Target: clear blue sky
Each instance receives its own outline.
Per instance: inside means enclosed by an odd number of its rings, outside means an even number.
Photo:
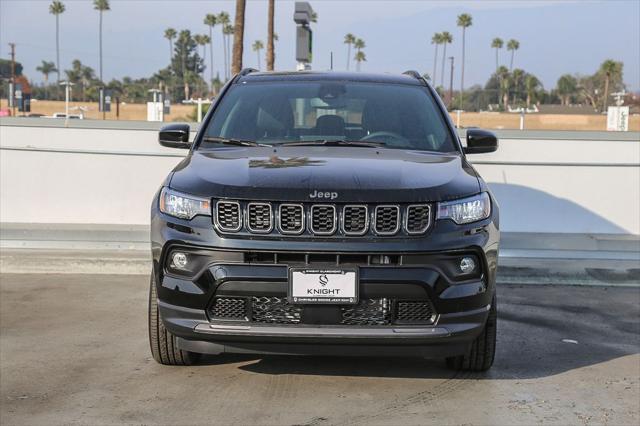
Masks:
[[[640,90],[640,0],[576,1],[455,1],[311,0],[311,4],[318,13],[319,21],[314,26],[314,69],[328,69],[330,51],[334,51],[334,68],[345,68],[347,50],[342,42],[345,33],[350,32],[365,40],[367,60],[361,69],[374,72],[401,72],[409,68],[431,73],[434,53],[430,40],[432,33],[447,30],[453,34],[454,42],[446,54],[456,56],[455,87],[459,85],[461,46],[461,31],[455,24],[457,15],[464,12],[473,15],[473,26],[468,29],[465,86],[484,84],[495,67],[494,53],[489,44],[494,37],[520,40],[520,50],[516,52],[515,65],[539,76],[546,88],[552,88],[560,75],[567,73],[591,74],[607,58],[624,61],[624,81],[631,90]],[[225,10],[233,16],[235,0],[212,0],[111,0],[111,10],[104,16],[104,79],[148,76],[168,64],[168,42],[163,36],[164,28],[189,29],[193,32],[206,33],[207,29],[202,22],[204,15]],[[26,74],[35,81],[42,81],[35,69],[42,59],[55,61],[55,19],[48,12],[49,0],[0,0],[0,57],[9,58],[9,41],[17,44],[17,59],[24,64]],[[98,70],[98,13],[94,11],[90,0],[63,0],[68,10],[61,16],[61,68],[66,69],[75,58]],[[276,0],[276,31],[281,39],[276,46],[276,69],[291,69],[295,68],[294,49],[295,28],[292,18],[294,1]],[[256,38],[266,41],[267,0],[247,0],[247,7],[244,66],[256,66],[256,55],[249,47]],[[216,27],[214,38],[216,68],[223,62],[220,30]],[[508,53],[503,50],[500,62],[508,64]]]

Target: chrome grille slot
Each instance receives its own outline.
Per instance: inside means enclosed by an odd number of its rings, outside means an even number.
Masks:
[[[369,220],[368,215],[368,208],[364,205],[347,205],[343,207],[342,218],[342,230],[347,235],[362,235],[366,233],[368,229]]]
[[[397,233],[400,227],[400,210],[398,205],[381,205],[376,207],[375,212],[375,216],[374,229],[377,234],[382,235],[393,235]]]
[[[273,223],[271,205],[267,203],[258,203],[252,202],[247,205],[247,221],[246,226],[251,232],[260,233],[269,233],[273,228]]]
[[[238,232],[242,226],[241,212],[240,203],[233,201],[218,201],[216,205],[214,219],[215,224],[221,231],[228,232]]]
[[[296,204],[281,204],[279,207],[279,231],[284,234],[301,234],[304,230],[304,209],[302,205]]]
[[[336,232],[337,224],[336,206],[323,204],[311,205],[310,214],[311,218],[310,223],[310,228],[313,233],[319,235],[331,235]]]
[[[422,234],[429,228],[431,219],[431,210],[429,204],[423,204],[419,205],[412,205],[408,206],[405,219],[405,229],[408,234]]]

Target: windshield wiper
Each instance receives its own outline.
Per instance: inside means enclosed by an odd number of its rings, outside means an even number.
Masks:
[[[332,146],[341,146],[364,147],[369,147],[376,148],[385,146],[385,144],[381,142],[366,141],[346,140],[337,140],[317,139],[319,140],[300,141],[286,142],[274,144],[276,146],[313,146],[317,145]]]
[[[211,142],[225,144],[229,145],[246,146],[254,146],[269,147],[272,145],[262,144],[251,140],[239,139],[235,138],[213,137],[204,137],[203,140],[205,142]]]

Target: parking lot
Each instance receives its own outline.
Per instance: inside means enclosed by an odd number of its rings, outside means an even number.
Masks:
[[[498,351],[495,367],[487,374],[455,374],[445,369],[444,362],[410,359],[225,356],[205,358],[204,364],[191,367],[166,367],[155,364],[148,351],[146,317],[148,279],[142,276],[74,275],[3,275],[0,279],[0,424],[102,424],[125,423],[166,424],[286,424],[309,425],[342,424],[639,424],[640,420],[640,287],[500,286]]]

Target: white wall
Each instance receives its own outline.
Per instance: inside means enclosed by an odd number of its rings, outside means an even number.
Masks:
[[[17,126],[0,123],[0,222],[138,224],[149,224],[149,205],[154,194],[172,167],[179,162],[184,152],[158,146],[156,130],[109,129]],[[544,139],[537,131],[527,140],[525,132],[518,136],[501,138],[499,152],[470,157],[497,197],[501,208],[501,228],[508,232],[538,232],[640,234],[640,142],[636,134],[626,140],[594,140],[587,132],[565,138],[557,131],[558,139]]]

